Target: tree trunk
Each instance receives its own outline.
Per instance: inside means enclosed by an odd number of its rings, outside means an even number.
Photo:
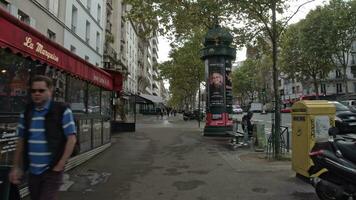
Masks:
[[[280,156],[280,127],[281,123],[280,106],[280,99],[278,87],[278,77],[279,73],[277,67],[277,36],[276,12],[276,3],[274,0],[271,7],[272,11],[272,39],[271,37],[273,52],[272,50],[273,60],[273,82],[274,90],[275,110],[275,114],[274,112],[275,117],[274,130],[272,134],[273,140],[274,154],[274,158],[279,160]]]
[[[316,97],[316,99],[319,99],[319,92],[318,85],[319,87],[318,82],[316,76],[313,76],[313,81]]]
[[[343,67],[343,79],[345,86],[345,97],[347,101],[349,98],[349,93],[347,80],[347,76],[346,72],[347,68],[347,65],[344,64]]]

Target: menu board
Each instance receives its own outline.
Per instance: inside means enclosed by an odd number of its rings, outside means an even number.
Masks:
[[[11,165],[12,163],[13,156],[14,152],[16,149],[16,145],[18,138],[16,130],[17,124],[18,123],[0,123],[0,165]]]

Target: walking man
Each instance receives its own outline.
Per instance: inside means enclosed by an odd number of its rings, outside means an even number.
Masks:
[[[24,172],[28,170],[29,174],[28,183],[30,194],[32,200],[54,200],[58,199],[58,191],[62,183],[63,172],[66,162],[72,153],[76,142],[76,129],[71,110],[63,103],[56,102],[52,101],[53,84],[51,79],[45,76],[35,76],[31,82],[31,97],[32,101],[28,104],[24,112],[20,116],[18,131],[19,137],[14,158],[14,165],[9,175],[10,182],[14,184],[20,184]]]

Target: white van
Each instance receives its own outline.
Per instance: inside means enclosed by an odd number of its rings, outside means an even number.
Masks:
[[[251,106],[249,111],[254,112],[262,112],[263,108],[263,104],[261,103],[251,103]]]

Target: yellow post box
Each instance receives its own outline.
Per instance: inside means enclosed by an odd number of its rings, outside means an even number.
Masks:
[[[312,101],[300,101],[295,103],[292,107],[292,167],[294,171],[298,174],[308,177],[310,176],[308,171],[312,164],[312,160],[310,159],[309,154],[314,145],[316,140],[320,141],[323,140],[328,140],[329,136],[328,133],[328,129],[333,126],[334,126],[335,122],[334,122],[336,110],[335,106],[327,101],[314,100]]]

